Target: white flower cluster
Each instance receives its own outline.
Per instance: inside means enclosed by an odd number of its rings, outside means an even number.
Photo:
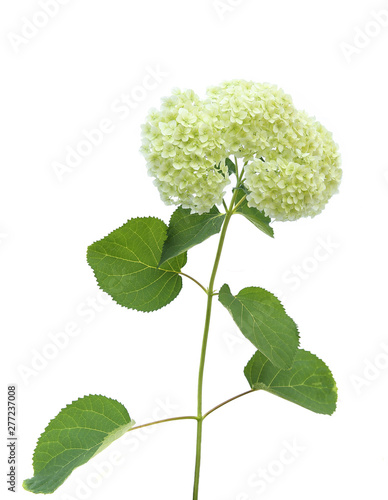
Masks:
[[[242,158],[245,166],[245,185],[249,192],[247,199],[249,206],[255,207],[277,220],[294,220],[304,216],[313,216],[321,212],[329,199],[337,190],[341,179],[340,159],[338,151],[330,133],[319,123],[305,113],[296,110],[290,97],[273,85],[236,80],[208,89],[208,100],[202,101],[191,91],[175,91],[172,96],[164,100],[160,111],[152,110],[143,129],[143,152],[147,160],[148,168],[165,202],[180,204],[196,213],[206,212],[215,204],[220,204],[229,180],[225,159],[231,155]]]
[[[143,142],[142,151],[147,161],[149,174],[155,178],[155,183],[159,190],[162,200],[168,204],[182,204],[183,208],[191,208],[193,212],[200,213],[207,212],[216,204],[220,204],[224,195],[224,188],[229,183],[228,170],[225,164],[226,153],[220,131],[213,125],[218,118],[214,107],[207,102],[202,102],[192,90],[185,91],[175,90],[172,96],[164,99],[160,111],[152,109],[142,130]]]

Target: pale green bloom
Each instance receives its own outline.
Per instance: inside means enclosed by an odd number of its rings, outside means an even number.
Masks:
[[[234,80],[208,89],[208,98],[202,102],[193,91],[175,91],[172,96],[164,100],[160,111],[152,110],[143,129],[143,152],[147,160],[148,168],[165,202],[180,204],[198,213],[206,212],[215,204],[221,203],[225,188],[229,181],[224,159],[232,155],[243,159],[245,167],[245,187],[249,190],[248,205],[262,210],[271,217],[278,220],[294,220],[304,216],[313,216],[320,213],[331,196],[337,191],[341,176],[339,153],[330,133],[319,123],[305,113],[296,110],[290,97],[274,85]]]
[[[166,203],[181,204],[185,208],[191,208],[193,212],[200,213],[209,211],[213,205],[222,203],[225,186],[229,183],[228,171],[224,161],[227,156],[221,133],[213,124],[219,117],[213,106],[201,101],[192,90],[185,91],[175,90],[172,96],[164,99],[160,111],[151,110],[143,129],[143,140],[142,151],[146,159],[149,174],[155,178],[154,182],[158,188],[162,198]]]
[[[245,169],[246,180],[245,185],[249,189],[248,204],[263,211],[272,218],[283,221],[300,219],[300,217],[315,216],[321,212],[332,195],[337,193],[342,174],[338,149],[330,134],[320,123],[309,117],[304,112],[300,112],[290,127],[290,132],[282,143],[275,141],[276,149],[264,153],[265,162],[256,159],[248,163]]]

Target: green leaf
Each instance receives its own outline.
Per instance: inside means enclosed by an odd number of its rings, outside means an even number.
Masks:
[[[182,287],[182,280],[179,273],[186,262],[186,253],[164,263],[162,267],[158,267],[167,233],[167,225],[162,221],[153,217],[132,219],[101,240],[94,243],[88,248],[87,259],[94,272],[99,285],[107,293],[119,304],[125,307],[147,312],[159,309],[172,301],[179,293]]]
[[[237,209],[235,213],[242,215],[247,219],[259,229],[269,236],[274,238],[274,232],[272,227],[270,226],[271,218],[265,215],[264,212],[258,210],[258,209],[248,206],[246,198]],[[244,194],[243,190],[239,190],[237,195],[236,204],[243,198]]]
[[[225,161],[225,163],[228,168],[228,172],[229,176],[233,174],[236,174],[236,167],[235,163],[231,160],[229,159],[231,158],[226,158]]]
[[[191,214],[191,210],[178,207],[172,215],[167,232],[167,238],[164,244],[162,254],[159,265],[161,265],[168,260],[185,252],[194,246],[199,244],[211,236],[220,232],[226,214],[221,214],[215,205],[208,213],[200,214]]]
[[[337,388],[331,372],[325,363],[316,356],[302,349],[298,349],[292,368],[288,370],[283,370],[274,366],[261,352],[257,351],[245,367],[244,373],[252,389],[262,389],[317,413],[332,415],[336,408],[337,394]]]
[[[299,344],[299,336],[297,327],[293,320],[287,315],[280,301],[271,293],[261,288],[255,287],[244,288],[235,297],[231,294],[229,286],[224,284],[219,292],[219,300],[228,310],[243,334],[260,351],[277,367],[286,369],[291,367]]]
[[[52,420],[39,438],[33,458],[34,477],[23,482],[23,487],[27,490],[34,493],[52,493],[61,485],[74,469],[84,464],[129,430],[134,424],[124,406],[117,401],[100,395],[90,395],[79,399],[66,407]]]

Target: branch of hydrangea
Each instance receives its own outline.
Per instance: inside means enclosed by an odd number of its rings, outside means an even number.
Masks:
[[[203,419],[204,419],[212,413],[223,406],[233,401],[246,395],[257,391],[257,389],[252,389],[243,393],[233,397],[221,403],[213,408],[203,415]]]
[[[238,165],[238,161],[236,156],[234,156],[236,171],[236,176],[239,181]]]
[[[224,199],[222,199],[222,203],[225,210],[226,212],[228,209],[228,208]]]
[[[139,425],[131,428],[126,432],[131,432],[131,431],[151,426],[156,425],[167,422],[175,421],[180,420],[187,420],[189,419],[194,420],[198,420],[198,417],[194,416],[184,416],[180,417],[175,417],[156,421],[145,424]]]
[[[248,195],[244,195],[240,201],[239,199],[239,201],[235,206],[233,210],[233,213],[235,213],[237,209],[245,200],[247,196]]]
[[[208,292],[206,288],[199,282],[194,278],[187,274],[182,272],[178,272],[178,274],[179,274],[186,277],[191,280],[195,283],[207,294],[208,294]]]

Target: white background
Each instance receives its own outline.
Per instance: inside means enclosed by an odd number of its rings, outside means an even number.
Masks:
[[[64,405],[86,394],[103,394],[122,401],[138,424],[150,421],[158,407],[160,416],[168,415],[160,404],[173,403],[168,416],[195,414],[197,373],[204,316],[205,296],[192,282],[186,281],[181,295],[168,307],[149,315],[121,308],[101,295],[85,258],[87,246],[133,217],[153,214],[167,221],[173,209],[162,204],[140,153],[140,127],[148,110],[174,87],[191,88],[202,96],[207,86],[236,78],[275,82],[293,96],[296,106],[316,116],[333,133],[342,151],[344,176],[341,189],[321,215],[311,220],[275,224],[276,239],[269,239],[240,217],[233,218],[218,277],[218,286],[227,281],[234,292],[247,285],[262,286],[277,293],[300,328],[302,346],[321,356],[332,369],[339,387],[339,407],[333,417],[321,416],[265,393],[252,394],[223,408],[205,421],[200,498],[206,500],[368,498],[385,499],[388,461],[388,412],[387,249],[388,163],[387,156],[388,20],[383,16],[377,25],[372,12],[388,11],[388,1],[226,0],[216,6],[212,0],[66,1],[46,24],[40,3],[33,0],[1,2],[1,117],[0,242],[3,429],[1,491],[5,492],[6,385],[17,383],[19,408],[18,493],[8,498],[33,498],[21,488],[21,480],[32,475],[32,453],[39,434]],[[165,423],[149,435],[136,431],[75,472],[51,498],[63,500],[117,498],[187,500],[191,498],[196,422]],[[215,304],[205,375],[205,409],[249,388],[241,370],[255,350],[238,332],[227,312]],[[102,119],[111,119],[111,132],[74,168],[58,179],[52,163],[65,161],[66,151],[84,139],[83,131],[98,128]],[[207,283],[217,238],[191,251],[186,271]],[[51,337],[75,322],[78,334],[56,353],[50,350]],[[150,69],[164,74],[152,90],[138,90]],[[123,94],[142,97],[126,112],[116,108]],[[30,20],[44,24],[21,42],[19,38]],[[259,469],[267,470],[268,479],[258,487]],[[103,479],[96,474],[96,467],[107,469]],[[51,353],[52,359],[42,364],[43,353]],[[297,445],[294,457],[285,449]],[[41,369],[26,373],[39,361]],[[106,466],[120,456],[120,465]]]

